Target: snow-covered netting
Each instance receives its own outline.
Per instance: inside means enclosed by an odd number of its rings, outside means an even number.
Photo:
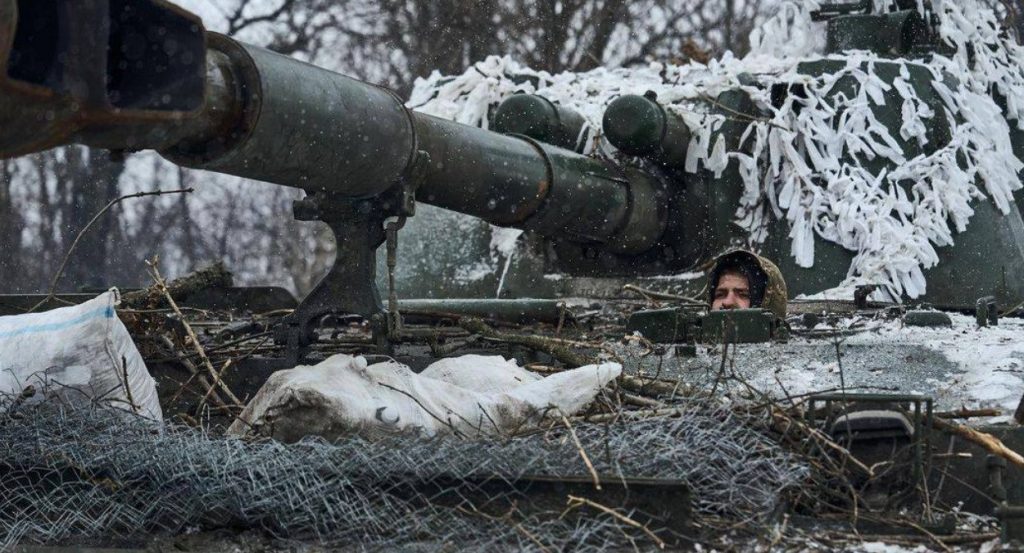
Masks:
[[[434,74],[417,82],[408,106],[469,125],[488,127],[488,112],[512,93],[537,93],[576,111],[589,123],[582,138],[588,154],[629,162],[599,135],[604,108],[619,95],[655,92],[659,102],[685,119],[692,132],[686,171],[708,170],[718,175],[735,162],[745,187],[734,221],[747,231],[751,247],[766,239],[770,219],[786,219],[792,254],[800,267],[815,265],[815,238],[837,243],[856,254],[842,287],[863,283],[882,283],[892,297],[919,297],[927,291],[923,271],[938,264],[937,248],[954,244],[956,234],[966,229],[977,201],[990,201],[1003,215],[1015,209],[1013,192],[1022,188],[1018,175],[1024,166],[1011,149],[1011,125],[1024,129],[1024,50],[1001,29],[995,14],[974,0],[920,2],[918,8],[929,21],[934,13],[938,37],[949,52],[912,60],[883,58],[866,50],[824,55],[825,24],[811,21],[810,12],[820,6],[812,0],[789,2],[752,37],[752,53],[740,59],[727,52],[720,60],[682,65],[653,63],[646,67],[553,74],[529,69],[506,57],[489,57],[457,77]],[[733,88],[745,91],[766,116],[750,121],[740,151],[728,151],[724,140],[715,133],[727,116],[709,113],[705,101]],[[935,109],[915,87],[910,73],[923,67],[932,76],[930,85],[942,104]],[[842,69],[812,77],[797,70],[801,61],[839,60]],[[893,99],[897,95],[902,121],[896,130],[879,121],[878,108]],[[799,85],[805,94],[788,96],[779,106],[772,103],[771,88],[778,85]],[[930,144],[928,129],[941,123],[950,127],[949,143]],[[900,76],[883,80],[876,72],[877,64],[896,63]],[[834,92],[835,84],[853,79],[858,83],[854,96]],[[899,141],[915,142],[924,153],[910,157]],[[876,10],[886,11],[890,2],[876,0]]]
[[[134,412],[152,420],[162,421],[162,414],[153,379],[127,330],[115,313],[118,294],[113,289],[83,304],[37,313],[0,317],[0,395],[20,396],[28,404],[49,400],[73,407],[103,404]]]
[[[604,387],[621,374],[621,366],[613,363],[582,367],[543,378],[499,356],[470,355],[439,360],[418,374],[396,361],[368,365],[365,358],[339,354],[313,366],[302,366],[274,373],[228,431],[237,434],[258,433],[292,443],[309,435],[317,435],[332,441],[357,436],[367,439],[378,439],[393,435],[453,435],[465,438],[488,436],[506,436],[534,426],[546,416],[569,416],[589,405]]]

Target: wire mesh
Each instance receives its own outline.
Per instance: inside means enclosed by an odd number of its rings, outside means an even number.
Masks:
[[[256,529],[278,539],[352,545],[364,550],[435,550],[444,543],[468,550],[506,549],[595,551],[650,542],[650,534],[625,522],[632,513],[621,510],[622,517],[596,510],[571,518],[558,509],[534,512],[517,508],[510,486],[474,486],[472,482],[514,482],[523,476],[588,477],[592,474],[564,426],[507,441],[428,439],[396,436],[376,443],[354,438],[334,444],[311,438],[295,444],[229,438],[186,427],[167,425],[158,427],[117,410],[98,408],[70,410],[54,404],[14,407],[0,397],[0,551],[20,543],[50,544],[84,543],[102,545],[140,543],[154,536],[223,527]],[[690,489],[696,513],[757,522],[773,509],[784,491],[799,485],[809,472],[800,462],[726,409],[695,403],[684,408],[679,417],[599,424],[576,424],[574,429],[597,474],[678,480]],[[437,490],[453,480],[470,483],[456,491],[465,502],[440,501]],[[508,511],[494,516],[474,507],[497,503],[513,505]]]

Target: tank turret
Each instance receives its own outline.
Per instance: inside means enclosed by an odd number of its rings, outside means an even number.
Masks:
[[[751,229],[737,225],[737,206],[750,201],[752,182],[764,169],[733,160],[751,152],[751,122],[765,119],[767,106],[801,105],[808,98],[802,83],[766,84],[742,74],[738,85],[693,99],[694,122],[653,95],[621,95],[606,106],[601,129],[594,129],[574,110],[538,95],[513,95],[496,108],[491,132],[410,110],[394,92],[204,30],[201,19],[163,0],[115,0],[85,4],[70,1],[1,0],[0,7],[0,157],[9,158],[73,143],[119,151],[154,150],[181,166],[240,176],[304,190],[308,196],[295,204],[296,217],[327,222],[338,238],[339,262],[296,312],[293,322],[300,342],[309,340],[308,324],[324,314],[341,312],[373,317],[384,311],[375,283],[375,249],[423,202],[478,217],[496,225],[525,229],[545,239],[548,268],[574,276],[627,278],[671,274],[697,267],[726,248],[751,241]],[[944,114],[943,89],[953,79],[913,60],[939,47],[930,23],[911,9],[876,15],[870,5],[824,4],[815,17],[828,20],[830,50],[858,47],[884,57],[864,63],[874,80],[836,79],[821,95],[824,100],[852,98],[871,86],[871,124],[900,138],[886,145],[890,157],[854,154],[849,149],[826,153],[837,163],[892,173],[891,159],[910,160],[942,150],[950,143],[952,123],[944,116],[931,117],[921,129],[905,127],[901,107],[910,91],[919,113]],[[939,306],[971,307],[978,297],[993,295],[1009,306],[1024,298],[1024,224],[1015,203],[997,207],[980,201],[970,227],[937,253],[942,262],[926,272],[930,285],[923,299]],[[777,207],[766,218],[758,250],[780,264],[792,294],[814,293],[846,279],[857,252],[808,231],[815,259],[793,247],[791,223]],[[850,59],[822,58],[801,62],[794,71],[809,81],[849,70]],[[614,146],[616,156],[584,156],[583,141],[594,134]],[[882,25],[900,40],[890,45],[865,43],[865,30]],[[710,156],[693,155],[694,144],[702,144]]]

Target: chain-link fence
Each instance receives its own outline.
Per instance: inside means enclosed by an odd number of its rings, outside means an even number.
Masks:
[[[730,411],[702,404],[687,404],[675,417],[596,424],[579,422],[572,425],[579,444],[565,425],[506,441],[472,441],[399,437],[372,443],[357,439],[331,444],[311,438],[292,445],[221,437],[186,427],[156,426],[110,409],[65,410],[53,405],[13,408],[8,400],[0,412],[0,551],[19,543],[56,544],[66,543],[119,544],[141,543],[154,536],[223,527],[255,529],[275,538],[354,545],[366,550],[435,549],[444,544],[457,544],[460,549],[600,550],[615,546],[648,543],[675,532],[671,529],[633,526],[641,518],[627,508],[604,509],[578,502],[568,517],[564,498],[559,506],[533,507],[519,484],[526,478],[623,480],[646,478],[679,483],[691,492],[695,514],[749,521],[762,519],[776,504],[782,492],[799,484],[808,475],[804,466]]]

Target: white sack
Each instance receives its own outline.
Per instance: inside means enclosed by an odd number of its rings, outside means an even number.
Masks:
[[[571,415],[589,404],[603,387],[621,374],[621,366],[613,363],[587,366],[542,378],[500,357],[472,355],[438,361],[419,374],[394,361],[367,366],[366,358],[336,355],[315,366],[302,366],[273,373],[228,431],[239,436],[253,432],[291,443],[311,434],[332,440],[353,436],[375,439],[394,434],[415,434],[427,436],[450,434],[466,437],[509,434],[534,424],[547,413]]]
[[[162,413],[156,393],[155,384],[125,327],[115,313],[116,291],[110,291],[82,304],[39,313],[0,317],[0,394],[20,394],[25,387],[32,385],[38,393],[29,401],[40,401],[46,398],[58,399],[72,406],[97,402],[136,412],[153,420],[162,421]],[[129,391],[133,405],[128,402]]]
[[[469,354],[458,357],[443,358],[433,363],[421,372],[419,376],[434,378],[469,390],[486,394],[502,393],[524,384],[543,380],[542,376],[522,368],[513,360],[506,360],[500,356],[489,356]]]

